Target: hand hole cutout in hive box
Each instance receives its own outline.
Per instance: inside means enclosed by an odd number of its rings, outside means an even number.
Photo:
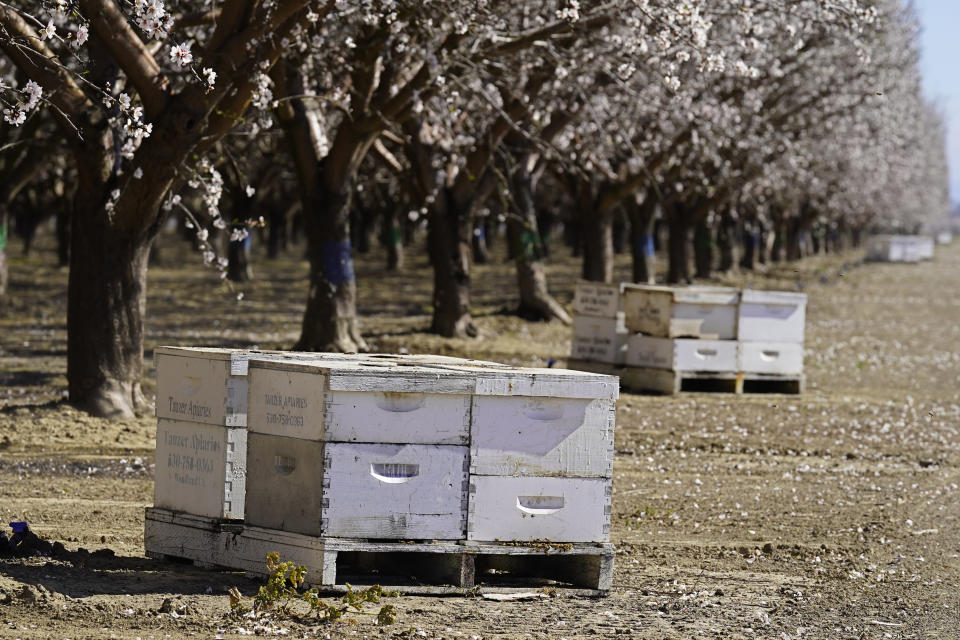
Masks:
[[[712,358],[716,356],[718,352],[716,349],[696,349],[696,355],[702,359]]]
[[[376,403],[377,407],[385,411],[400,413],[405,413],[415,411],[423,407],[427,398],[422,394],[403,393],[397,392],[384,392],[379,394]]]
[[[525,416],[532,420],[543,421],[552,421],[561,419],[564,414],[564,402],[553,400],[531,400],[524,406],[523,410]]]
[[[517,506],[518,510],[531,515],[546,515],[558,512],[564,507],[565,501],[563,496],[517,496]]]
[[[418,464],[390,463],[373,463],[370,467],[370,474],[375,478],[385,483],[394,484],[406,483],[413,478],[418,476],[420,472]]]
[[[770,350],[763,350],[761,353],[761,358],[766,361],[772,361],[778,358],[780,354],[780,351]]]
[[[274,461],[274,469],[278,474],[286,476],[292,474],[295,470],[297,465],[296,458],[288,456],[276,455]]]

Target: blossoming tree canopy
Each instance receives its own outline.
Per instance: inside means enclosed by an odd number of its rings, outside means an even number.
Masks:
[[[899,0],[736,0],[557,2],[342,0],[45,0],[0,2],[0,179],[0,233],[5,229],[7,203],[37,164],[23,143],[34,130],[58,130],[74,175],[68,318],[68,375],[71,400],[104,415],[129,415],[144,406],[140,388],[147,251],[166,216],[176,211],[195,235],[199,261],[225,272],[229,260],[215,252],[210,232],[222,230],[238,243],[263,222],[251,203],[278,196],[275,166],[289,166],[298,184],[311,265],[299,349],[363,350],[357,315],[350,223],[360,190],[406,201],[410,220],[426,219],[434,283],[434,330],[445,335],[476,335],[470,312],[470,268],[478,217],[501,215],[507,223],[525,313],[564,320],[565,312],[548,293],[535,211],[545,199],[562,211],[583,245],[584,277],[605,281],[612,277],[612,221],[624,211],[631,221],[636,278],[651,279],[652,225],[658,215],[670,226],[670,279],[688,280],[688,233],[728,238],[761,230],[783,237],[788,255],[798,234],[814,225],[863,228],[872,223],[915,225],[944,206],[942,124],[920,95],[916,66],[915,19]],[[710,272],[710,255],[697,264]]]

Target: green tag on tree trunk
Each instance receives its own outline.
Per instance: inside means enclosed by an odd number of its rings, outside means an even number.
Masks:
[[[5,251],[7,243],[7,223],[0,223],[0,252]]]

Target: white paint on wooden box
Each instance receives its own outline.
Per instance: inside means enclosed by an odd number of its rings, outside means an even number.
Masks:
[[[622,310],[621,285],[592,282],[580,282],[576,284],[573,308],[576,314],[587,316],[613,318]]]
[[[305,441],[281,436],[250,433],[249,437],[248,480],[246,524],[309,535],[389,539],[462,539],[466,512],[467,448],[458,446],[365,444]]]
[[[738,364],[737,370],[746,373],[757,373],[787,375],[795,375],[803,373],[803,362],[804,352],[802,343],[790,342],[743,342],[739,343]]]
[[[291,361],[307,359],[314,361],[355,361],[363,356],[358,355],[227,349],[221,348],[157,347],[154,356],[157,373],[156,414],[158,418],[167,418],[230,426],[245,426],[247,422],[248,364],[251,359]]]
[[[807,298],[806,294],[787,292],[744,290],[741,296],[738,321],[738,339],[742,341],[794,342],[803,343],[805,330],[805,313]]]
[[[245,498],[247,431],[241,428],[230,428],[193,422],[178,421],[160,418],[157,425],[154,501],[156,507],[219,519],[243,519]]]
[[[467,448],[455,446],[328,443],[326,456],[327,502],[324,506],[324,535],[330,536],[387,539],[463,539],[466,520]]]
[[[597,479],[486,476],[472,475],[470,479],[470,491],[467,539],[481,541],[525,541],[548,539],[554,542],[603,542],[609,540],[611,480]]]
[[[612,477],[613,437],[615,420],[615,404],[613,400],[572,398],[475,396],[473,401],[470,468],[471,474],[514,476]]]
[[[688,337],[723,340],[736,338],[737,305],[739,300],[739,293],[736,289],[713,287],[698,287],[680,288],[650,285],[625,285],[623,296],[626,328],[632,332],[638,332],[657,337]]]
[[[474,381],[472,393],[477,395],[520,396],[545,396],[561,398],[598,398],[617,399],[619,392],[619,382],[616,376],[598,374],[568,369],[515,367],[493,370],[484,367],[464,366],[437,367],[448,370],[454,370],[471,376]]]
[[[943,245],[948,245],[952,243],[953,239],[953,233],[949,231],[940,231],[936,236],[936,244]]]
[[[358,442],[442,444],[468,444],[472,379],[444,372],[441,385],[436,377],[424,374],[422,368],[393,366],[355,371],[353,367],[325,367],[287,369],[280,363],[268,364],[254,361],[250,369],[249,429],[253,432],[287,436],[301,439]],[[446,384],[453,378],[454,385]]]
[[[737,342],[733,340],[705,340],[660,338],[636,334],[629,337],[626,361],[628,366],[652,368],[679,371],[735,372],[737,363]]]
[[[580,315],[574,317],[571,357],[575,359],[608,363],[613,364],[624,364],[624,359],[628,334],[623,322],[623,314],[619,313],[614,317],[608,318]]]

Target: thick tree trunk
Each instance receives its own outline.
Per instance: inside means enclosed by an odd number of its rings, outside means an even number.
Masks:
[[[269,209],[268,215],[267,256],[270,259],[276,259],[282,250],[285,251],[287,247],[287,224],[290,208],[281,205],[277,203]]]
[[[742,227],[742,238],[743,254],[739,263],[741,268],[748,270],[754,270],[756,266],[761,247],[761,235],[754,224],[745,223]]]
[[[330,151],[321,162],[320,127],[321,119],[315,105],[296,100],[277,111],[297,170],[307,242],[307,255],[310,265],[308,297],[300,337],[294,348],[303,351],[337,351],[350,353],[368,350],[367,345],[361,336],[356,309],[356,287],[350,238],[350,216],[353,181],[356,170],[375,138],[374,134],[360,134],[344,123],[339,129]],[[302,86],[298,70],[290,65],[289,91],[302,94]]]
[[[565,310],[548,291],[546,273],[543,259],[545,254],[538,228],[533,195],[533,181],[529,169],[530,158],[522,155],[516,165],[512,181],[513,197],[517,211],[507,217],[507,228],[508,240],[516,264],[520,299],[518,314],[522,317],[535,320],[549,320],[556,318],[567,325],[572,324],[572,320]]]
[[[630,215],[632,238],[632,255],[633,281],[637,283],[655,284],[655,241],[654,237],[657,205],[653,200],[653,196],[648,194],[647,198],[642,203],[638,203],[631,199],[626,204]]]
[[[476,337],[479,332],[472,320],[470,297],[471,269],[471,248],[473,229],[469,215],[456,209],[449,189],[443,188],[428,208],[428,249],[433,268],[434,282],[432,331],[446,337]]]
[[[68,211],[61,210],[57,215],[56,222],[57,249],[58,263],[58,267],[66,267],[69,265],[70,245],[70,215]]]
[[[720,222],[717,234],[717,242],[719,253],[719,262],[718,269],[722,272],[728,272],[734,269],[737,263],[736,247],[737,227],[736,222],[729,208],[726,208],[721,215]]]
[[[709,220],[706,218],[702,218],[696,222],[694,230],[694,257],[696,273],[696,277],[704,279],[710,278],[713,272],[714,250],[713,230]]]
[[[387,271],[398,271],[403,268],[404,260],[404,250],[401,226],[399,224],[401,212],[398,207],[393,207],[385,213],[384,228],[384,242],[386,247],[387,257]]]
[[[253,279],[253,271],[251,262],[250,251],[252,239],[252,235],[243,240],[237,241],[228,241],[227,252],[228,265],[227,272],[227,278],[234,282],[245,282]]]
[[[472,241],[473,259],[476,264],[486,264],[489,260],[489,249],[488,245],[485,221],[482,220],[477,222],[473,230]]]
[[[77,193],[71,242],[67,318],[68,331],[67,372],[70,400],[74,404],[101,417],[130,418],[148,408],[140,387],[143,364],[143,327],[146,302],[146,281],[148,257],[152,238],[144,234],[128,234],[115,227],[107,218],[103,208],[106,198],[93,189]]]
[[[301,185],[308,242],[307,253],[310,264],[310,285],[300,338],[293,349],[304,351],[336,351],[350,353],[367,350],[367,345],[361,336],[356,311],[356,286],[349,230],[349,216],[351,185],[346,184],[338,191],[327,191],[318,180],[311,185]]]
[[[803,235],[805,232],[799,219],[794,216],[785,222],[785,245],[786,259],[789,261],[795,261],[803,258]]]
[[[687,213],[682,204],[674,207],[669,219],[668,258],[668,269],[667,282],[671,284],[690,283],[689,247],[690,243],[689,236],[690,226]]]
[[[773,238],[773,242],[770,254],[770,262],[775,263],[781,262],[785,259],[786,251],[786,222],[781,216],[774,219]]]
[[[615,254],[621,254],[625,252],[629,245],[629,229],[626,216],[618,207],[613,213],[612,236],[613,250]]]
[[[609,283],[613,281],[614,260],[613,237],[613,216],[611,211],[597,211],[591,185],[585,183],[580,186],[577,205],[579,209],[579,229],[582,240],[583,255],[582,276],[584,280]]]

